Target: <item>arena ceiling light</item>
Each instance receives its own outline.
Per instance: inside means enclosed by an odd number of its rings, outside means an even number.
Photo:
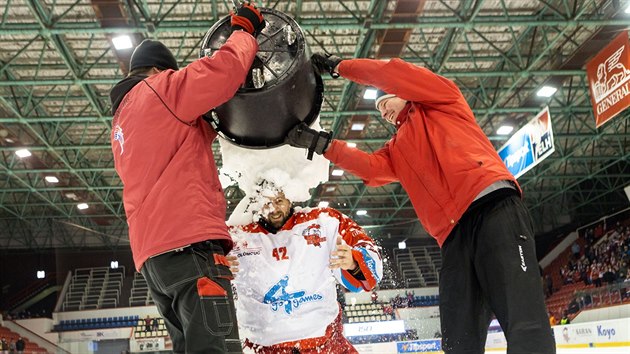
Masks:
[[[365,127],[365,123],[353,123],[351,127],[351,130],[354,131],[360,131],[364,129]]]
[[[89,208],[89,205],[86,203],[80,203],[76,205],[79,210],[84,210]]]
[[[32,155],[30,151],[27,149],[19,149],[21,150],[17,150],[15,153],[18,157],[23,158],[29,157]]]
[[[334,169],[331,173],[332,176],[342,176],[344,173],[344,171],[340,169]]]
[[[58,183],[59,181],[57,177],[53,176],[46,176],[45,179],[48,183]]]
[[[497,134],[500,135],[508,135],[513,131],[514,127],[510,125],[501,125],[497,130]]]
[[[550,97],[554,95],[556,93],[557,89],[557,88],[550,86],[543,86],[543,87],[539,89],[536,95],[540,97]]]
[[[319,208],[325,208],[329,206],[329,202],[327,201],[320,201],[318,205]]]
[[[367,210],[357,210],[356,213],[356,215],[360,216],[364,216],[367,215]]]
[[[74,193],[67,193],[65,194],[66,198],[74,200],[78,200],[78,196]]]
[[[44,279],[45,277],[45,271],[43,270],[38,270],[36,273],[37,278],[40,279]]]
[[[348,142],[347,141],[347,146],[351,148],[356,148],[357,144],[356,143]]]
[[[402,250],[402,249],[406,249],[406,241],[404,240],[398,243],[398,248]]]
[[[113,269],[117,269],[119,266],[118,261],[114,260],[110,262],[110,268]]]
[[[366,89],[364,93],[363,98],[367,100],[375,100],[376,98],[377,90],[375,89],[369,88],[371,89]]]
[[[133,44],[131,39],[129,35],[119,35],[121,36],[114,37],[112,38],[112,42],[116,50],[122,50],[129,49],[133,47]]]

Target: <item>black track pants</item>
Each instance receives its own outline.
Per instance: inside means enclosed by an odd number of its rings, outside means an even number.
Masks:
[[[514,190],[504,189],[492,193],[473,204],[461,219],[442,246],[442,266],[439,286],[441,323],[443,339],[443,350],[448,354],[471,354],[484,353],[487,331],[492,313],[496,316],[505,334],[508,345],[507,354],[552,354],[556,352],[554,338],[549,324],[544,302],[541,278],[535,252],[533,230],[529,213]]]

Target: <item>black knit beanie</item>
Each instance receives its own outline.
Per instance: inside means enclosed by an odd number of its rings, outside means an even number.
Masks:
[[[176,60],[171,51],[161,42],[148,39],[144,39],[135,49],[131,56],[129,70],[131,71],[138,68],[145,67],[155,67],[162,70],[171,69],[178,70],[178,65]]]

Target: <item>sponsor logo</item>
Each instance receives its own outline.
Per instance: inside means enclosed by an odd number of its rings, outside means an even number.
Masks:
[[[236,253],[236,256],[239,258],[247,256],[257,256],[261,254],[261,253],[260,249],[255,249],[251,250],[248,250]]]
[[[622,45],[610,56],[602,63],[598,65],[597,70],[596,79],[591,81],[592,90],[597,104],[598,114],[600,111],[600,104],[604,100],[604,104],[612,94],[616,94],[620,91],[615,91],[630,79],[630,72],[620,60],[626,45]],[[608,102],[603,110],[607,110],[613,103]],[[627,85],[625,85],[625,91],[622,96],[628,95]]]
[[[319,224],[309,225],[304,231],[303,229],[302,235],[306,241],[308,245],[313,245],[317,247],[321,247],[321,243],[326,241],[326,237],[321,237],[321,229]]]
[[[414,342],[398,343],[398,351],[403,353],[414,352],[424,352],[441,351],[441,342],[438,340],[433,340],[431,341],[418,341]]]
[[[289,278],[286,274],[282,279],[268,290],[263,299],[263,303],[271,305],[271,310],[275,312],[283,309],[285,313],[289,315],[303,304],[322,300],[323,296],[317,293],[309,294],[302,290],[293,292],[290,291],[288,284]]]
[[[518,247],[519,249],[519,253],[521,261],[520,267],[525,273],[527,269],[527,265],[526,267],[524,257],[522,246],[519,245]]]
[[[239,242],[236,242],[233,251],[235,255],[239,258],[247,256],[257,256],[261,254],[261,249],[260,247],[256,248],[252,247],[252,248],[247,247],[249,246],[247,241],[243,241]]]
[[[114,140],[119,142],[120,147],[121,151],[120,150],[120,155],[122,155],[124,151],[124,134],[120,125],[116,125],[114,129]]]
[[[591,329],[589,328],[576,328],[575,331],[576,334],[580,336],[591,335],[592,333]]]
[[[609,340],[610,338],[615,336],[616,332],[614,328],[604,328],[603,326],[599,325],[597,327],[597,333],[599,337],[607,337]]]
[[[527,145],[523,145],[517,150],[513,153],[508,155],[505,160],[504,162],[508,168],[513,168],[517,163],[520,164],[520,161],[525,159],[524,158],[529,154],[529,149]]]

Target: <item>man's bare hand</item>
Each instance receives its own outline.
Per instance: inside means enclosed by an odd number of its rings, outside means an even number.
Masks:
[[[238,268],[239,264],[238,259],[236,256],[232,255],[228,255],[227,254],[226,259],[228,262],[230,267],[230,271],[233,273],[238,273],[239,269]]]
[[[329,267],[332,269],[340,268],[346,270],[352,270],[357,268],[358,264],[353,258],[352,255],[352,248],[344,242],[342,238],[338,236],[336,246],[336,250],[332,252],[330,260]]]

